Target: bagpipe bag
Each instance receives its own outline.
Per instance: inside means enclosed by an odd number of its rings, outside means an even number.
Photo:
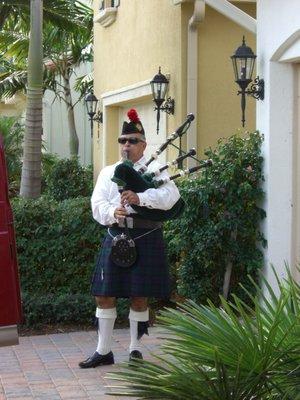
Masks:
[[[124,190],[129,190],[133,191],[137,193],[143,192],[151,188],[155,188],[155,181],[146,174],[142,175],[134,169],[131,161],[127,160],[116,166],[112,180],[113,182],[117,183],[118,187]],[[181,197],[174,205],[171,209],[167,210],[155,209],[149,209],[151,208],[135,205],[130,206],[138,213],[139,217],[155,221],[165,221],[177,218],[181,215],[184,209],[185,203]]]

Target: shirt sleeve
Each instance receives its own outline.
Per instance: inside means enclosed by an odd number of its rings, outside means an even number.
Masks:
[[[104,168],[100,173],[97,180],[91,199],[91,203],[93,218],[102,225],[110,225],[118,221],[114,217],[114,212],[117,207],[109,202],[109,195],[111,180],[107,168]]]
[[[180,194],[178,189],[173,181],[169,181],[169,182],[157,188],[152,188],[145,191],[141,193],[137,193],[140,201],[140,206],[145,206],[149,208],[168,210],[172,208],[175,203],[179,200]],[[158,178],[164,178],[169,176],[167,172],[163,171]]]

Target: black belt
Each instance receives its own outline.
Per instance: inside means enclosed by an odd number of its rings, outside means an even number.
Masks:
[[[127,225],[129,229],[135,229],[133,228],[142,229],[150,229],[161,228],[162,226],[162,222],[149,220],[135,217],[128,216],[130,217],[126,217]],[[120,220],[118,223],[114,223],[109,227],[114,227],[125,228],[124,220]]]

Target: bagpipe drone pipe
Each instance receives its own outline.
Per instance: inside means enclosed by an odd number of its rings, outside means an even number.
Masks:
[[[131,190],[137,193],[143,192],[151,188],[157,188],[166,183],[180,177],[188,175],[212,164],[212,160],[201,161],[199,165],[185,170],[180,171],[175,175],[159,179],[161,172],[172,166],[176,166],[186,158],[194,156],[196,153],[195,149],[191,149],[188,153],[182,155],[153,172],[146,172],[147,168],[170,143],[178,137],[182,136],[187,130],[191,122],[194,118],[193,114],[189,114],[185,122],[173,133],[169,137],[150,158],[145,165],[137,171],[133,167],[133,163],[125,157],[124,161],[116,166],[112,180],[114,182],[118,184],[119,191]],[[155,221],[165,221],[177,218],[180,216],[183,211],[185,203],[181,197],[170,210],[151,209],[147,207],[135,205],[130,205],[138,214],[140,218],[149,219]]]

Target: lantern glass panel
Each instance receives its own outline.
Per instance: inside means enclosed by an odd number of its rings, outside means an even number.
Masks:
[[[234,73],[235,78],[236,82],[239,78],[239,76],[237,66],[237,61],[235,57],[232,57],[232,61]]]
[[[248,80],[252,80],[253,69],[254,69],[255,58],[237,58],[236,61],[236,69],[235,73],[237,74],[238,80],[243,80],[241,81]]]
[[[96,113],[97,108],[98,100],[93,100],[92,105],[93,113]]]
[[[155,100],[164,100],[166,95],[168,84],[169,83],[159,82],[151,82],[152,92],[153,96]]]
[[[86,102],[87,113],[89,114],[92,114],[93,112],[93,107],[94,109],[93,104],[94,102],[92,100],[89,100],[87,101]]]
[[[86,104],[87,112],[89,115],[94,115],[96,112],[98,100],[93,94],[89,94],[86,98],[85,100]]]
[[[250,58],[252,59],[248,59],[248,71],[249,71],[248,73],[249,79],[253,80],[252,79],[252,78],[255,62],[255,58]]]

